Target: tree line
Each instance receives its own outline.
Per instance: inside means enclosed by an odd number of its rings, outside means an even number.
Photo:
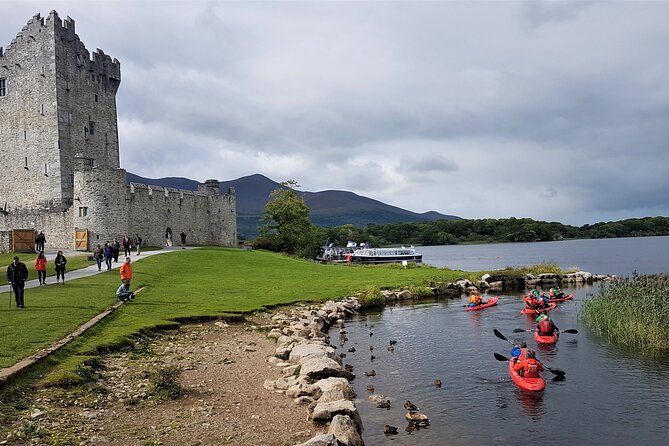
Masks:
[[[309,208],[295,190],[300,185],[292,179],[280,184],[289,187],[274,190],[265,208],[259,231],[260,235],[253,244],[257,247],[307,258],[315,257],[326,240],[336,246],[345,246],[348,240],[371,243],[376,246],[399,245],[442,245],[472,243],[529,242],[574,239],[661,236],[669,235],[669,218],[662,216],[630,219],[613,222],[602,222],[578,227],[555,222],[547,222],[524,218],[460,220],[441,220],[418,223],[403,223],[371,224],[361,228],[350,224],[329,228],[313,226],[309,218]]]

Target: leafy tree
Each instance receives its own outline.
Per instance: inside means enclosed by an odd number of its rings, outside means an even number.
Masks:
[[[256,246],[280,252],[306,257],[311,257],[318,250],[318,244],[315,240],[315,229],[309,218],[310,210],[303,198],[294,190],[300,186],[295,180],[288,180],[280,183],[282,187],[272,191],[265,207],[259,230],[260,236]]]

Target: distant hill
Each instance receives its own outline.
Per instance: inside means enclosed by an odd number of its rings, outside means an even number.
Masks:
[[[444,219],[451,220],[460,220],[460,217],[441,214],[437,212],[416,213],[347,191],[328,190],[315,192],[298,191],[310,209],[311,220],[316,226],[331,227],[349,224],[360,226],[389,223],[431,221]],[[225,191],[231,187],[235,187],[237,200],[237,220],[239,238],[253,238],[257,236],[257,229],[266,203],[271,192],[282,185],[260,174],[255,174],[233,180],[220,182],[220,190]],[[153,179],[141,177],[128,172],[126,181],[189,190],[197,190],[199,182],[180,177]]]

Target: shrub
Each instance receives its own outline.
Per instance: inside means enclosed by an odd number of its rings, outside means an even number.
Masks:
[[[361,308],[364,309],[379,307],[385,305],[385,298],[378,287],[368,287],[362,291],[359,296],[359,300],[361,304]]]
[[[152,387],[154,395],[163,400],[171,400],[179,397],[185,392],[178,381],[183,369],[176,365],[171,365],[169,366],[161,367],[149,373],[149,380]]]

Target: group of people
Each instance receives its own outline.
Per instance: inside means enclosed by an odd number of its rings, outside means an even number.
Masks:
[[[551,302],[551,298],[561,299],[567,296],[565,294],[558,286],[550,288],[548,295],[544,292],[539,292],[538,290],[534,289],[531,291],[526,300],[526,303],[529,308],[536,309],[543,309],[549,307]]]
[[[118,259],[120,255],[120,248],[123,247],[125,257],[129,257],[133,246],[136,248],[136,255],[140,255],[143,239],[137,234],[134,239],[131,240],[128,236],[124,237],[120,244],[115,238],[111,241],[106,241],[102,247],[99,243],[93,251],[93,256],[96,262],[97,262],[98,270],[101,271],[103,261],[104,261],[108,271],[112,269],[112,263],[118,263]]]
[[[14,294],[17,308],[24,308],[24,296],[25,282],[27,281],[29,273],[25,264],[21,262],[18,256],[14,256],[13,260],[7,269],[7,279]],[[46,285],[46,278],[47,274],[46,270],[48,261],[43,251],[40,251],[34,262],[34,268],[37,272],[40,285]],[[67,260],[62,251],[58,251],[54,261],[57,280],[56,284],[65,284],[65,271]]]

